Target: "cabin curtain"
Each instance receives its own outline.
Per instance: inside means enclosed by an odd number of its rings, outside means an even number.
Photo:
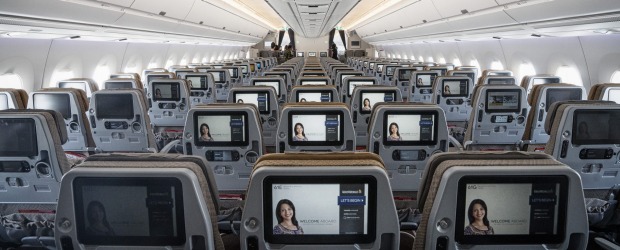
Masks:
[[[340,37],[343,43],[344,48],[346,51],[347,44],[345,39],[345,35],[344,30],[339,30]]]
[[[283,31],[282,29],[280,32],[279,30],[278,46],[279,47],[281,47],[283,39],[283,37],[285,33],[284,29]]]
[[[295,46],[296,42],[295,44],[294,32],[291,28],[290,30],[289,28],[288,33],[290,41],[291,47],[291,48],[289,49],[294,50]]]
[[[335,32],[336,31],[335,28],[331,30],[329,34],[328,47],[328,51],[330,51],[331,50],[334,38]]]

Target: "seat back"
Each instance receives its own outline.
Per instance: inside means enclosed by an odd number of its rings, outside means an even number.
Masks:
[[[410,95],[408,101],[413,102],[432,103],[432,95],[433,85],[436,78],[440,75],[435,71],[425,71],[420,70],[412,72],[411,79],[411,85],[409,95]]]
[[[533,86],[541,84],[560,83],[562,82],[560,77],[558,76],[551,75],[545,74],[538,74],[540,75],[536,75],[524,76],[521,81],[521,87],[523,87],[527,92],[529,96],[530,94]]]
[[[248,86],[242,87],[231,88],[229,96],[228,103],[243,103],[255,105],[259,113],[264,145],[268,147],[275,147],[276,136],[277,128],[279,120],[280,108],[275,90],[274,88],[267,86]]]
[[[548,84],[535,85],[528,97],[528,102],[531,108],[529,112],[524,135],[523,138],[527,151],[544,151],[544,148],[549,138],[549,134],[546,133],[544,128],[545,122],[549,108],[554,102],[572,100],[584,100],[586,96],[586,92],[584,88],[579,86],[569,84],[557,83],[546,83]]]
[[[279,103],[285,103],[287,99],[287,86],[285,80],[277,76],[272,75],[272,76],[257,77],[253,77],[250,81],[250,86],[269,86],[273,88],[278,98]],[[265,74],[270,73],[266,72]]]
[[[205,157],[215,172],[219,190],[234,191],[241,191],[246,189],[250,174],[251,168],[264,151],[262,132],[259,113],[256,106],[251,104],[212,104],[197,106],[191,109],[185,124],[183,142],[185,154]]]
[[[478,85],[489,85],[487,84],[496,85],[516,85],[517,81],[515,77],[511,76],[497,75],[490,75],[486,76],[481,76],[479,79]]]
[[[144,83],[143,84],[144,88],[145,86],[145,93],[149,94],[148,93],[148,87],[150,82],[156,79],[173,79],[177,78],[175,74],[170,72],[164,71],[166,72],[159,72],[155,71],[157,72],[151,72],[146,74]]]
[[[243,213],[241,230],[241,249],[254,249],[253,245],[263,249],[280,248],[309,249],[398,249],[399,239],[399,231],[398,220],[387,175],[380,158],[370,153],[288,153],[286,154],[272,154],[261,157],[254,168]],[[279,222],[286,223],[278,211],[281,207],[293,209],[292,228],[285,228]],[[281,235],[292,233],[298,235]]]
[[[125,73],[121,72],[119,73],[111,74],[110,77],[110,79],[123,78],[128,78],[137,80],[141,80],[140,74],[136,73]]]
[[[338,87],[342,93],[344,87],[345,89],[346,87],[344,84],[345,79],[349,77],[363,77],[363,73],[361,72],[348,69],[335,69],[334,72],[336,72],[332,79],[334,81],[334,85]],[[375,79],[375,83],[377,81],[375,77],[369,77]],[[345,98],[341,101],[346,102]]]
[[[351,151],[355,150],[355,132],[348,106],[342,103],[299,102],[301,103],[286,104],[282,109],[280,122],[278,126],[278,133],[276,148],[277,152],[294,151]]]
[[[144,89],[144,87],[139,79],[127,78],[113,78],[106,80],[104,83],[104,89],[109,89],[107,90],[114,89]]]
[[[284,85],[285,83],[284,88],[280,88],[277,92],[280,98],[280,99],[285,101],[287,99],[285,98],[281,95],[285,95],[289,93],[293,86],[293,83],[291,74],[287,71],[269,71],[271,72],[267,72],[263,73],[264,77],[279,78],[283,79]],[[250,81],[250,86],[253,86],[252,82],[257,77],[253,77]],[[258,77],[260,79],[263,77]]]
[[[206,104],[215,103],[216,101],[213,93],[214,89],[214,82],[213,75],[209,73],[189,73],[185,75],[185,79],[190,89],[190,102],[192,107],[201,104]]]
[[[55,238],[63,249],[106,248],[124,248],[224,249],[217,225],[218,206],[217,201],[218,192],[214,182],[212,170],[202,158],[192,156],[149,154],[100,154],[92,157],[68,173],[63,179],[57,213],[59,219],[55,224],[56,233]]]
[[[402,95],[400,91],[397,87],[384,86],[380,85],[372,85],[366,86],[362,85],[355,88],[351,97],[349,105],[356,134],[356,146],[367,148],[369,121],[372,115],[374,106],[379,103],[386,102],[402,102]]]
[[[420,179],[425,169],[428,158],[433,154],[440,152],[448,152],[448,131],[444,113],[437,105],[427,104],[401,103],[380,103],[375,106],[369,123],[368,134],[374,136],[368,136],[368,151],[379,155],[386,164],[392,187],[394,191],[417,191]]]
[[[24,90],[18,89],[0,88],[0,110],[13,109],[25,109],[27,106],[28,98],[28,94]],[[24,92],[27,95],[23,96]]]
[[[384,73],[382,79],[382,83],[383,85],[387,85],[391,84],[394,74],[396,69],[402,67],[401,65],[393,64],[389,64],[384,66]]]
[[[412,72],[417,70],[417,68],[411,67],[397,67],[394,71],[394,75],[392,79],[393,79],[391,85],[394,86],[398,87],[404,95],[403,96],[404,99],[408,99],[410,90],[409,90],[411,83],[410,79],[411,77]]]
[[[89,99],[91,98],[93,93],[99,90],[99,88],[95,81],[89,78],[71,78],[73,79],[62,80],[58,82],[57,87],[60,88],[73,88],[83,90],[86,94],[87,98]]]
[[[340,72],[338,76],[342,76],[342,82],[339,86],[341,97],[341,101],[345,103],[351,103],[351,99],[355,89],[359,86],[371,86],[380,85],[379,81],[374,77],[361,76],[361,73],[358,72],[354,74],[352,70],[351,72]],[[352,76],[346,76],[350,74]]]
[[[472,249],[585,249],[588,236],[588,225],[583,194],[579,175],[565,165],[556,161],[549,156],[541,153],[507,152],[461,152],[459,153],[440,153],[432,156],[423,177],[418,194],[422,216],[414,244],[414,249],[461,249],[465,247]]]
[[[93,138],[97,147],[96,150],[102,152],[151,152],[155,151],[156,145],[150,120],[147,111],[147,104],[142,91],[134,89],[123,89],[119,90],[102,90],[95,93],[90,101],[88,116],[93,133]]]
[[[617,153],[620,149],[620,135],[617,130],[620,120],[620,105],[607,101],[565,101],[552,104],[546,117],[545,129],[550,136],[545,148],[545,153],[552,155],[559,161],[569,166],[580,174],[584,189],[602,189],[606,190],[620,182],[620,174],[618,167]]]
[[[206,71],[209,73],[213,75],[214,81],[215,91],[215,95],[216,101],[226,101],[228,97],[228,93],[231,84],[229,72],[227,69],[211,69]]]
[[[472,101],[473,109],[468,124],[466,133],[464,138],[466,146],[469,150],[485,150],[490,149],[494,150],[509,149],[514,149],[523,136],[525,129],[526,118],[529,108],[524,89],[519,86],[513,85],[479,85],[475,90],[473,102]]]
[[[448,122],[465,122],[469,120],[472,108],[470,103],[473,89],[473,82],[470,77],[464,76],[439,76],[436,80],[433,86],[433,100],[431,102],[441,107],[446,113],[446,118]]]
[[[197,71],[196,69],[192,68],[178,68],[172,71],[172,73],[174,73],[178,79],[185,79],[185,77],[184,76],[189,73],[196,73]]]
[[[301,76],[297,78],[297,81],[295,86],[314,85],[332,85],[332,82],[330,78],[326,76]]]
[[[468,77],[472,80],[472,84],[474,85],[477,84],[478,78],[476,71],[472,70],[450,70],[447,72],[447,76],[463,76]]]
[[[242,86],[243,82],[243,79],[242,68],[238,66],[225,66],[221,68],[229,71],[229,75],[231,83],[232,85],[233,83],[233,87],[238,86]]]
[[[80,89],[62,88],[50,88],[48,89],[42,89],[38,91],[32,92],[31,91],[28,106],[29,109],[45,109],[58,111],[62,116],[64,122],[63,126],[67,131],[68,138],[67,142],[62,145],[64,151],[75,152],[83,152],[94,151],[96,146],[92,136],[91,126],[86,114],[89,109],[88,101],[84,92]]]
[[[158,72],[163,73],[167,73],[168,71],[167,69],[163,68],[150,68],[148,69],[144,69],[142,72],[141,79],[145,81],[146,84],[148,84],[148,81],[147,76],[149,73]]]
[[[329,85],[330,86],[316,85],[307,85],[303,86],[295,86],[292,90],[288,101],[289,103],[304,102],[340,102],[340,96],[335,86]]]
[[[593,86],[590,90],[589,97],[588,95],[588,100],[598,100],[613,101],[620,104],[620,84],[616,83],[605,83],[603,84],[597,84]]]
[[[148,105],[148,113],[151,123],[155,127],[183,127],[190,107],[190,95],[189,86],[186,80],[180,79],[156,79],[149,82],[149,94],[147,95]]]

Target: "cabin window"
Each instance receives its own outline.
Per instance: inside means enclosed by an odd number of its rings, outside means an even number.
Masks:
[[[434,62],[434,58],[432,57],[428,57],[426,62]]]
[[[493,61],[491,64],[491,69],[496,70],[504,70],[504,68],[503,64],[499,61]]]
[[[135,64],[134,65],[128,66],[125,67],[124,72],[131,73],[137,73],[138,71],[138,69]]]
[[[470,66],[472,66],[476,67],[478,72],[482,72],[478,61],[479,60],[473,59],[470,62]]]
[[[441,57],[440,57],[438,61],[440,64],[446,64],[446,62],[445,58]]]
[[[148,69],[157,68],[158,68],[158,64],[154,61],[152,62],[150,62],[148,66]]]
[[[167,62],[166,61],[165,68],[169,68],[170,66],[174,65],[174,61],[171,59],[170,58]]]
[[[459,67],[457,66],[462,66],[462,64],[459,58],[454,58],[452,63],[453,63],[454,66]]]
[[[53,73],[51,79],[51,83],[55,85],[56,86],[58,86],[58,82],[60,81],[69,79],[74,78],[74,73],[71,71],[66,70],[62,71],[57,71]]]
[[[581,76],[579,72],[576,68],[567,66],[560,66],[557,70],[555,74],[561,78],[563,82],[568,83],[574,84],[579,86],[583,86],[583,82],[581,78]]]
[[[615,71],[612,75],[610,80],[611,82],[612,83],[620,83],[620,70]]]
[[[22,89],[23,87],[23,83],[21,78],[19,75],[10,73],[12,74],[8,74],[0,75],[0,83],[4,89],[5,88]]]
[[[180,65],[187,65],[187,60],[188,59],[184,58],[180,61]]]
[[[104,65],[103,65],[96,68],[93,76],[93,80],[98,83],[100,89],[103,89],[104,84],[103,83],[110,78],[110,75],[111,73],[108,67]]]
[[[419,56],[418,60],[421,62],[424,62],[424,60],[422,56]]]
[[[526,76],[536,75],[536,71],[534,67],[531,63],[522,63],[519,68],[519,79],[521,79]]]

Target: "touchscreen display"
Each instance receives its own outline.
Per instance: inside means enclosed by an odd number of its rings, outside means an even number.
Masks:
[[[254,80],[254,85],[257,86],[270,86],[274,88],[277,96],[278,95],[279,97],[280,87],[280,82],[278,81],[267,81],[269,80],[264,81],[260,81],[256,80],[255,82]]]
[[[262,114],[268,114],[270,113],[269,106],[269,96],[268,92],[250,93],[236,93],[238,92],[234,93],[234,99],[235,103],[240,103],[253,104],[257,107],[258,111]]]
[[[434,82],[435,78],[437,77],[437,73],[417,73],[419,74],[415,74],[417,79],[416,80],[416,86],[419,87],[431,87]]]
[[[617,103],[618,104],[620,104],[620,89],[610,89],[608,92],[608,96],[607,100],[609,101],[613,101]]]
[[[573,123],[572,144],[577,145],[615,144],[620,144],[620,130],[618,130],[618,126],[620,126],[620,110],[575,110],[573,118]]]
[[[229,71],[229,75],[233,78],[238,78],[238,69],[236,68],[228,68],[227,70]]]
[[[332,94],[330,91],[320,92],[304,92],[298,91],[297,94],[297,102],[332,102]]]
[[[545,111],[548,111],[549,107],[554,103],[560,101],[577,100],[581,100],[582,94],[581,89],[570,89],[566,88],[568,89],[548,89],[546,92],[546,102]]]
[[[314,112],[302,113],[289,112],[289,145],[300,146],[304,145],[311,146],[338,145],[342,145],[344,132],[343,129],[343,114],[339,112],[330,112],[312,111]]]
[[[105,85],[105,89],[129,89],[133,88],[133,83],[131,82],[106,82]]]
[[[352,81],[348,81],[348,95],[350,96],[353,94],[354,90],[357,86],[361,86],[365,85],[368,86],[376,84],[374,80],[350,80]]]
[[[398,72],[398,77],[399,81],[409,81],[411,76],[411,73],[415,70],[411,69],[399,69]]]
[[[78,177],[73,181],[73,185],[78,241],[83,244],[90,245],[153,245],[182,245],[185,241],[185,221],[183,207],[182,185],[178,179],[165,177],[147,178],[117,177],[113,178],[93,177]]]
[[[376,212],[376,178],[369,176],[357,176],[353,177],[345,176],[330,177],[320,176],[307,176],[303,177],[295,176],[272,176],[265,179],[263,184],[265,228],[266,241],[272,243],[303,244],[311,244],[320,239],[322,243],[348,244],[373,242],[375,238]]]
[[[208,72],[213,75],[214,81],[216,83],[224,83],[226,79],[225,78],[225,72]]]
[[[37,134],[34,120],[27,118],[0,118],[0,137],[3,139],[0,143],[0,156],[11,156],[15,157],[19,156],[28,157],[38,156]],[[2,172],[4,167],[0,167],[0,172]]]
[[[487,84],[498,85],[514,85],[515,83],[515,79],[513,78],[504,78],[506,79],[500,78],[498,79],[490,78],[487,80]]]
[[[153,82],[152,84],[153,96],[153,100],[156,101],[179,101],[180,99],[180,87],[179,83],[171,83]]]
[[[394,72],[397,67],[391,66],[387,66],[386,68],[386,72],[385,72],[387,76],[393,76],[394,74]]]
[[[0,110],[4,110],[9,109],[9,105],[8,101],[9,101],[7,94],[0,94]]]
[[[485,109],[487,113],[500,112],[520,112],[520,105],[521,91],[517,89],[511,90],[493,90],[489,89],[486,93],[487,104]]]
[[[42,109],[53,110],[57,111],[61,113],[64,119],[67,119],[71,118],[71,104],[69,94],[63,93],[33,93],[33,99],[34,109]]]
[[[99,94],[95,96],[96,104],[96,115],[98,120],[107,119],[119,119],[130,120],[134,119],[134,113],[133,98],[131,94]]]
[[[462,244],[497,244],[560,243],[564,238],[568,182],[565,176],[508,176],[504,177],[490,176],[464,176],[459,181],[457,202],[456,241]]]
[[[553,83],[560,83],[560,78],[533,78],[532,81],[532,85],[546,84]]]
[[[195,129],[195,144],[199,146],[243,146],[248,144],[247,114],[244,112],[211,112],[207,113],[201,112],[194,113]]]
[[[361,94],[360,102],[360,108],[361,106],[360,112],[363,113],[370,113],[372,110],[375,104],[381,102],[393,102],[395,99],[395,93],[393,92],[372,92],[364,90],[363,90]]]
[[[429,112],[386,112],[384,116],[384,127],[383,140],[385,145],[434,145],[437,141],[437,113],[433,111]]]
[[[313,80],[302,80],[300,81],[301,85],[327,85],[327,80],[323,81]]]
[[[86,91],[86,83],[84,82],[59,82],[58,88],[67,88],[82,89],[80,90]]]
[[[208,89],[207,76],[200,76],[190,75],[186,75],[186,79],[188,82],[188,83],[192,90],[206,90]]]
[[[442,84],[442,96],[447,97],[468,97],[468,81],[466,80],[444,80]]]

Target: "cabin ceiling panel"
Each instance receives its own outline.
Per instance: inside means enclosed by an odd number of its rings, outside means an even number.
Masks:
[[[431,1],[420,1],[409,5],[406,7],[389,14],[385,14],[376,18],[371,18],[370,21],[365,22],[360,26],[356,30],[361,37],[378,33],[398,29],[400,29],[400,26],[405,27],[409,27],[415,25],[423,24],[424,21],[429,22],[436,20],[441,19],[441,16]]]
[[[555,19],[576,17],[577,16],[592,15],[602,13],[616,12],[620,11],[620,3],[616,0],[560,0],[556,0],[538,4],[531,8],[521,8],[507,9],[505,12],[518,21],[522,23]],[[497,0],[501,3],[507,1],[505,0]]]
[[[151,13],[158,14],[162,12],[165,12],[164,16],[169,17],[180,19],[185,19],[193,5],[196,0],[184,0],[164,1],[142,0],[135,0],[131,7],[131,8]]]
[[[129,7],[133,4],[134,0],[98,0],[98,1],[112,4],[120,6]]]
[[[219,29],[247,34],[258,35],[262,37],[267,34],[269,30],[250,21],[239,17],[228,12],[218,7],[199,1],[195,5],[185,20],[197,24],[203,21],[203,25],[210,26]]]
[[[444,18],[463,14],[461,10],[466,10],[470,12],[497,6],[496,0],[487,0],[465,1],[443,0],[432,0],[436,9],[440,14]]]
[[[52,19],[66,21],[72,21],[93,23],[100,24],[112,24],[124,13],[113,9],[95,9],[89,6],[60,1],[40,0],[22,0],[18,1],[1,1],[0,14],[9,15],[31,17],[35,18]]]
[[[325,35],[340,22],[345,15],[354,7],[355,7],[360,0],[265,0],[291,28],[303,37],[312,38],[320,37]]]

